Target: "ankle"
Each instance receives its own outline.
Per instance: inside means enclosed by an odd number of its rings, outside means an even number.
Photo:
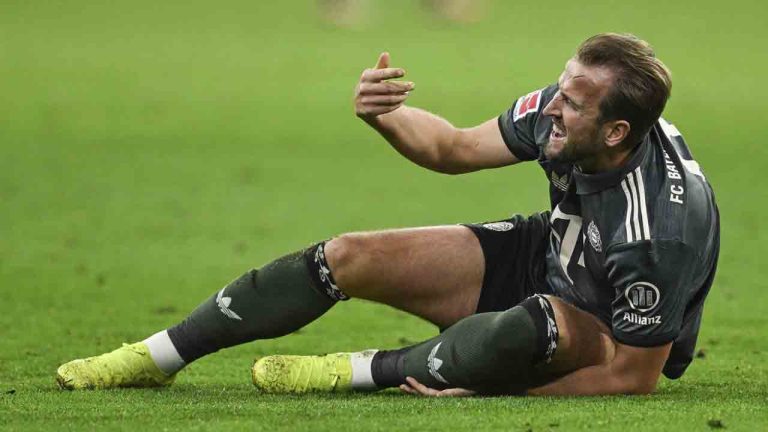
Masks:
[[[143,342],[147,347],[151,358],[160,371],[167,376],[171,376],[186,366],[186,363],[179,354],[169,336],[167,330],[163,330],[147,338]]]
[[[367,350],[365,351],[351,353],[351,358],[352,376],[350,385],[353,390],[360,391],[374,391],[379,389],[372,375],[372,362],[378,350]]]
[[[371,372],[372,378],[378,388],[382,388],[397,387],[405,382],[404,363],[405,355],[411,348],[408,347],[397,350],[385,351],[377,351],[371,362]]]

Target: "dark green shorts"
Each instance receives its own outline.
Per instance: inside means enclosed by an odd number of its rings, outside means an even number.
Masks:
[[[472,230],[479,240],[482,248],[485,260],[485,271],[482,289],[476,313],[507,310],[535,294],[549,294],[545,282],[546,261],[545,256],[548,244],[550,228],[550,212],[546,211],[528,216],[516,215],[508,219],[498,221],[475,224],[462,224]]]

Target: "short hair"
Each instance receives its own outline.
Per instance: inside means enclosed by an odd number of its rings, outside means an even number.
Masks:
[[[631,34],[603,33],[589,38],[579,46],[575,58],[582,64],[588,66],[602,66],[610,68],[614,71],[614,86],[601,101],[599,121],[626,120],[630,125],[630,132],[626,140],[633,146],[641,141],[661,115],[671,92],[671,72],[655,55],[653,48],[645,41]]]

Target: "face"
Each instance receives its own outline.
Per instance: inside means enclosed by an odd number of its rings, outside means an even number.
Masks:
[[[605,68],[584,66],[574,59],[570,59],[567,63],[564,71],[559,78],[559,90],[549,104],[543,109],[543,114],[552,117],[553,127],[549,140],[544,149],[544,153],[547,159],[571,163],[588,164],[597,157],[605,146],[603,129],[598,121],[600,113],[599,106],[602,99],[610,89],[613,79],[611,71]]]

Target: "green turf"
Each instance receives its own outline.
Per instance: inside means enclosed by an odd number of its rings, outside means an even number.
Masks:
[[[368,24],[356,29],[337,29],[319,22],[312,2],[89,2],[4,2],[0,10],[0,373],[0,429],[54,429],[399,430],[403,429],[620,430],[707,430],[723,424],[729,431],[768,429],[767,268],[761,260],[768,239],[759,215],[766,209],[762,172],[766,157],[766,4],[760,0],[620,2],[494,2],[486,19],[475,25],[452,25],[426,15],[415,1],[373,1]],[[521,94],[552,82],[579,40],[605,30],[632,31],[650,40],[674,73],[674,91],[666,115],[683,131],[716,191],[722,214],[723,242],[719,276],[708,301],[699,345],[705,353],[679,382],[663,381],[655,396],[570,399],[518,398],[436,400],[407,397],[394,392],[368,396],[273,397],[256,394],[248,380],[252,357],[269,353],[312,353],[407,344],[434,334],[432,326],[385,307],[354,301],[340,305],[321,320],[286,338],[241,346],[194,363],[172,389],[72,393],[56,390],[53,377],[57,365],[73,358],[100,353],[170,325],[231,278],[280,254],[344,231],[496,219],[513,212],[530,212],[547,206],[546,183],[535,165],[455,177],[426,172],[401,158],[351,114],[352,89],[360,72],[385,48],[417,84],[411,103],[440,113],[460,125],[472,125],[497,115]]]

